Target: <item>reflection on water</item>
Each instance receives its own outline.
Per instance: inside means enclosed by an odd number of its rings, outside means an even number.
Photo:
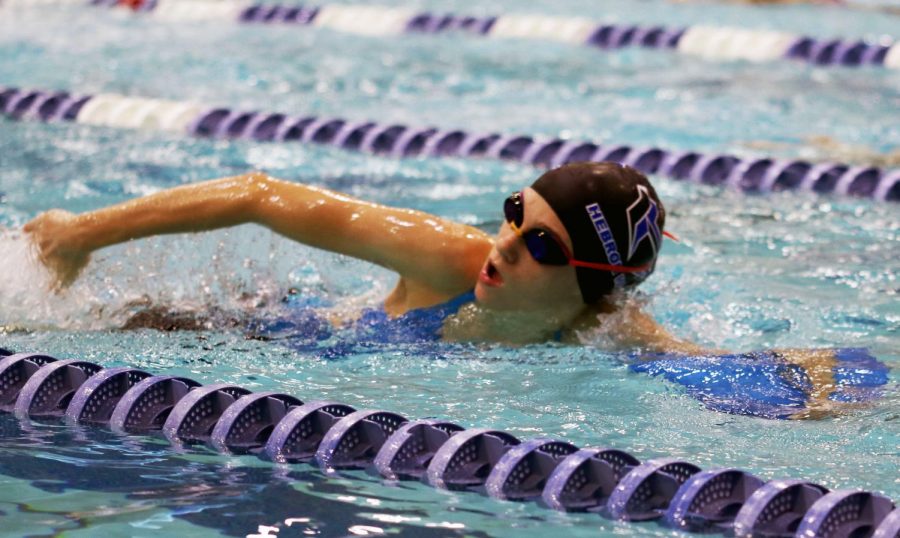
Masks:
[[[15,528],[19,516],[5,507],[12,505],[16,513],[55,516],[58,531],[86,528],[125,516],[137,528],[166,531],[167,521],[151,513],[163,511],[175,518],[231,536],[254,534],[286,536],[332,536],[386,533],[401,536],[489,535],[465,529],[465,525],[434,521],[415,499],[372,496],[359,486],[359,479],[376,484],[378,480],[359,472],[354,480],[324,480],[320,472],[308,465],[277,467],[248,457],[227,460],[202,449],[178,456],[163,440],[147,438],[122,438],[98,428],[73,430],[57,424],[21,423],[9,415],[0,415],[1,475],[23,479],[33,487],[52,495],[24,503],[14,502],[15,487],[0,495],[5,529]],[[109,505],[71,509],[54,509],[54,495],[64,495],[73,490],[110,493]]]

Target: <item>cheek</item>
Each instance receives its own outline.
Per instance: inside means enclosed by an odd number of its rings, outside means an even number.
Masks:
[[[485,286],[478,282],[475,287],[476,300],[485,307],[500,310],[517,310],[522,311],[551,308],[570,305],[574,303],[580,304],[582,300],[576,277],[574,268],[543,266],[529,260],[522,260],[517,264],[501,268],[504,278],[504,285],[499,288]]]
[[[555,276],[552,286],[552,292],[555,298],[559,301],[563,301],[568,304],[573,302],[582,303],[582,295],[578,283],[574,267],[561,267]]]
[[[573,289],[567,279],[550,277],[541,279],[535,282],[534,293],[536,299],[548,306],[563,303],[568,303],[572,301],[573,295]]]
[[[539,266],[527,278],[523,278],[516,290],[509,289],[515,295],[510,299],[518,301],[522,308],[533,307],[545,308],[571,304],[573,301],[580,302],[581,298],[573,268],[550,268]]]

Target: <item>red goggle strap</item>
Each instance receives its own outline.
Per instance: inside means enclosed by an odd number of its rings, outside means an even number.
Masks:
[[[560,243],[569,259],[569,266],[582,267],[591,269],[622,273],[635,273],[647,271],[652,267],[652,264],[647,264],[635,267],[588,262],[586,262],[574,259],[564,246]],[[680,242],[679,238],[668,231],[664,231],[663,235],[677,242]]]
[[[635,273],[647,271],[651,268],[652,264],[647,264],[635,267],[588,262],[576,260],[563,242],[547,229],[547,231],[562,250],[568,261],[568,265],[578,267],[622,273]],[[517,236],[522,237],[523,233],[519,227],[513,222],[507,221],[509,226]],[[675,235],[665,230],[662,235],[680,243],[680,241]]]
[[[569,258],[569,266],[588,268],[591,269],[623,273],[634,273],[646,271],[651,268],[651,264],[647,264],[635,267],[588,262],[573,259]]]

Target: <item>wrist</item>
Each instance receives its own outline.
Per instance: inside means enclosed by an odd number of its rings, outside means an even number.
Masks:
[[[108,233],[104,233],[96,217],[90,213],[84,213],[74,217],[67,229],[65,239],[72,249],[89,253],[113,243]]]

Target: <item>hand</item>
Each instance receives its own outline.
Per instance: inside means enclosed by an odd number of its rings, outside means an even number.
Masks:
[[[90,250],[83,248],[77,238],[76,216],[69,212],[57,209],[45,212],[26,224],[23,229],[26,233],[30,234],[32,243],[37,250],[39,259],[50,272],[53,279],[53,288],[57,291],[69,286],[76,278],[89,261]]]

